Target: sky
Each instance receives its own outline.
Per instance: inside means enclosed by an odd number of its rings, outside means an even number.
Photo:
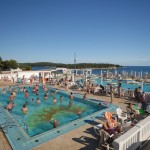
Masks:
[[[67,63],[74,63],[74,57],[76,52],[76,59],[77,63],[111,63],[126,66],[150,66],[150,0],[0,0],[0,55],[3,60],[15,59],[18,63],[31,62],[44,62]]]

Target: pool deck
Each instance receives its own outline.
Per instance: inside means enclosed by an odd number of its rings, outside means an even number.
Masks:
[[[94,150],[99,149],[98,146],[99,143],[98,136],[94,133],[93,126],[100,123],[104,121],[97,119],[95,121],[89,122],[88,123],[84,125],[59,136],[47,142],[32,148],[34,150],[47,150],[51,149],[56,150],[79,150],[77,149],[84,150]],[[0,133],[0,150],[10,150],[12,149],[5,135],[1,132]],[[114,98],[114,100],[113,104],[119,105],[124,111],[125,109],[126,103],[130,102],[130,100],[123,99],[119,98]],[[110,97],[105,96],[101,96],[97,95],[87,94],[87,98],[90,98],[99,100],[103,100],[109,102],[110,102]],[[142,149],[144,150],[148,150],[148,144]],[[78,93],[83,94],[86,92],[77,91]],[[63,90],[65,89],[59,88]],[[19,140],[18,143],[19,145]],[[58,88],[57,86],[56,88]]]

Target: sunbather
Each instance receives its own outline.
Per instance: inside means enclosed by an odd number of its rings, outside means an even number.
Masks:
[[[117,122],[113,123],[111,121],[107,121],[104,125],[103,123],[103,127],[102,127],[105,131],[111,135],[111,134],[115,134],[116,132],[120,133],[122,131],[122,127],[120,124],[119,126]]]
[[[116,131],[120,133],[122,130],[122,128],[119,124],[118,126],[118,122],[112,118],[112,114],[109,112],[107,110],[104,116],[107,121],[105,124],[104,123],[102,128],[110,134],[114,134]]]
[[[133,115],[132,114],[136,117],[137,115],[136,109],[135,111],[132,107],[132,103],[128,103],[130,104],[126,107],[129,107],[127,108],[131,110],[131,114],[129,115]]]

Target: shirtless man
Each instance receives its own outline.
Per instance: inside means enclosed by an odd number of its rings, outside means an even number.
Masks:
[[[12,92],[9,99],[12,101],[14,100],[14,94]]]
[[[72,92],[71,93],[69,98],[71,99],[74,99],[74,96]]]

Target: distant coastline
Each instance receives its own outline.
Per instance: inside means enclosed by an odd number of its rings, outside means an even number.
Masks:
[[[81,69],[89,68],[92,69],[115,69],[121,67],[123,67],[117,64],[101,63],[85,63],[69,64],[58,63],[46,62],[37,62],[35,63],[19,63],[19,65],[24,66],[39,67],[58,67],[72,69],[72,68]]]

